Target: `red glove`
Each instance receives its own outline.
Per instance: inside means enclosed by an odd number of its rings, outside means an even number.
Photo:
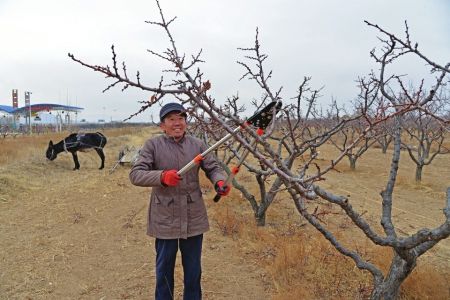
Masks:
[[[231,187],[230,185],[224,186],[225,185],[225,181],[221,180],[217,182],[216,181],[215,188],[216,192],[221,196],[227,196],[229,193],[231,189]]]
[[[177,174],[177,170],[166,170],[162,172],[161,179],[161,183],[166,186],[176,186],[182,178]]]

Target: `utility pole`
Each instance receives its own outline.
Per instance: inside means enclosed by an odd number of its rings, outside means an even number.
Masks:
[[[30,96],[32,93],[33,92],[26,91],[25,94],[25,106],[28,106],[29,110],[29,117],[28,115],[29,121],[29,130],[30,136],[32,133],[32,129],[31,120],[32,112],[31,105]]]
[[[14,109],[18,108],[18,91],[17,89],[13,89],[12,92],[12,105]],[[13,114],[13,127],[15,131],[17,127],[16,124],[16,117],[18,121],[20,117],[19,115]]]

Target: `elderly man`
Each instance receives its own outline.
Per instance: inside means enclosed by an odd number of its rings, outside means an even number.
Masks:
[[[180,177],[177,172],[199,154],[205,151],[207,147],[201,140],[186,134],[186,109],[180,103],[168,103],[160,109],[160,126],[164,134],[148,139],[141,151],[139,158],[132,168],[129,176],[132,184],[139,186],[152,187],[148,216],[147,234],[156,238],[155,242],[156,256],[156,278],[155,299],[173,299],[174,283],[174,269],[177,252],[180,248],[184,273],[184,299],[201,299],[201,260],[203,233],[209,230],[209,224],[205,205],[202,196],[199,183],[199,168],[203,170],[208,178],[214,185],[216,190],[220,195],[225,196],[229,193],[230,187],[224,187],[225,175],[214,157],[210,154],[204,158],[192,169]]]

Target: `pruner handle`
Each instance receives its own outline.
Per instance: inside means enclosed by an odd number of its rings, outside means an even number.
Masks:
[[[216,194],[213,200],[215,201],[213,202],[218,202],[220,199],[222,197],[218,194]]]
[[[231,181],[229,177],[225,182],[225,183],[222,187],[218,187],[218,191],[215,196],[213,200],[215,201],[213,202],[218,202],[220,200],[221,196],[219,193],[220,192],[225,192],[227,188],[228,184],[230,184],[229,180]]]
[[[228,177],[225,181],[225,183],[222,188],[223,189],[219,188],[221,192],[222,191],[225,191],[226,187],[230,184],[232,184],[232,181],[239,171],[240,167],[250,152],[248,149],[245,149],[242,154],[240,159],[237,164],[234,168],[232,168],[231,172]],[[213,198],[214,202],[218,202],[220,200],[221,196],[221,195],[217,193],[215,197]],[[264,134],[264,130],[260,129],[259,127],[257,133],[260,137]],[[258,140],[254,139],[251,144],[251,147],[254,147],[256,145],[257,141]]]

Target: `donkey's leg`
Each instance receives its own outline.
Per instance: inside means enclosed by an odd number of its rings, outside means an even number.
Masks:
[[[105,156],[102,148],[97,148],[95,149],[101,159],[101,165],[99,169],[100,169],[100,170],[104,168],[104,166]]]
[[[79,170],[80,166],[78,159],[77,153],[75,152],[71,152],[72,154],[75,165],[74,169],[72,170]]]

